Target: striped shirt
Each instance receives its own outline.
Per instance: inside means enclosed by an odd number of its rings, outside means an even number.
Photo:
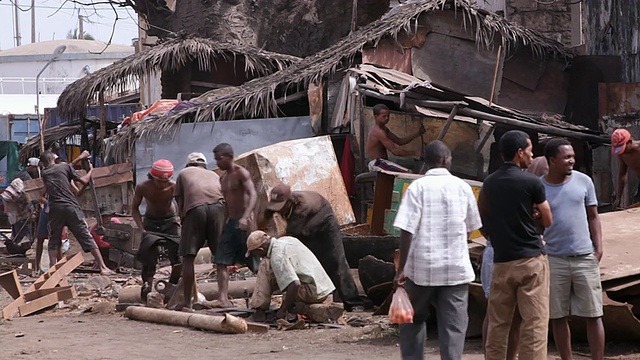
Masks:
[[[469,184],[463,180],[450,174],[448,170],[443,168],[436,168],[428,171],[425,176],[412,182],[405,192],[394,223],[395,227],[412,234],[412,240],[404,270],[405,276],[420,286],[451,286],[471,282],[475,277],[470,260],[467,241],[468,233],[482,227],[476,199]]]

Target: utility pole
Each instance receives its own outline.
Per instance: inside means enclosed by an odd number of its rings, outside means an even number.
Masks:
[[[78,39],[84,39],[83,24],[83,16],[79,14],[78,17],[79,22],[78,35]]]
[[[15,17],[16,37],[15,36],[16,43],[16,47],[21,46],[20,24],[19,17],[19,1],[15,0],[14,5]]]
[[[35,16],[35,0],[31,0],[31,43],[35,43],[36,41],[36,28],[35,21],[36,23]]]

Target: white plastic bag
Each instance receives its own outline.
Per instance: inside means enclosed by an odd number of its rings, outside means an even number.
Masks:
[[[389,312],[389,316],[390,322],[397,324],[409,323],[413,323],[414,310],[409,299],[408,295],[403,287],[398,287],[395,291],[393,295],[392,302],[390,306]]]

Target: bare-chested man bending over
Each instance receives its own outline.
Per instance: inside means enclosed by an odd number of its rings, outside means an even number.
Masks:
[[[629,131],[625,129],[617,129],[611,134],[612,149],[612,153],[618,156],[619,162],[619,169],[617,181],[617,185],[614,202],[614,209],[621,208],[622,204],[623,193],[627,183],[627,174],[629,167],[640,177],[640,141],[634,141]],[[640,185],[631,201],[631,205],[640,201]]]
[[[221,189],[226,205],[226,222],[215,255],[214,261],[217,267],[217,274],[220,306],[226,307],[232,305],[228,298],[228,285],[229,279],[228,266],[236,264],[247,264],[253,272],[257,271],[257,263],[256,259],[244,257],[247,251],[246,242],[253,212],[257,199],[257,195],[254,184],[248,171],[240,165],[235,164],[233,159],[234,155],[231,146],[225,143],[221,143],[215,147],[213,151],[218,167],[226,173],[220,178]]]
[[[370,160],[368,165],[369,171],[375,171],[384,170],[398,172],[411,172],[410,170],[388,160],[388,151],[397,157],[421,156],[421,152],[404,149],[401,146],[409,143],[426,132],[422,125],[419,131],[412,135],[402,138],[398,137],[389,130],[386,125],[388,124],[390,111],[386,105],[382,104],[378,104],[373,107],[375,122],[374,126],[370,131],[366,145],[366,154]]]
[[[175,187],[175,183],[171,180],[174,170],[172,163],[168,160],[162,159],[154,162],[146,180],[136,186],[132,207],[132,215],[137,227],[143,231],[143,238],[136,256],[137,260],[142,263],[142,277],[143,283],[141,295],[144,301],[152,288],[158,257],[158,243],[164,240],[164,245],[167,249],[169,258],[172,265],[179,263],[178,251],[180,234],[180,225],[175,204],[173,200]],[[143,199],[146,201],[146,210],[143,218],[139,208]],[[169,235],[164,238],[162,234]]]

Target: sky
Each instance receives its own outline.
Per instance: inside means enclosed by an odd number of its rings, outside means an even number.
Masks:
[[[57,39],[65,39],[68,32],[78,28],[78,14],[83,15],[85,19],[83,28],[85,33],[91,34],[95,39],[105,42],[109,40],[116,15],[111,7],[107,5],[85,6],[75,4],[70,1],[60,0],[35,0],[36,18],[36,42]],[[17,1],[20,8],[27,11],[18,11],[21,33],[21,41],[22,45],[31,43],[31,0],[4,0],[0,0],[0,51],[15,47],[15,34],[14,3]],[[138,37],[137,14],[130,8],[116,8],[119,20],[117,21],[112,43],[117,44],[132,45],[132,39]],[[83,3],[88,3],[92,0],[82,0]]]

